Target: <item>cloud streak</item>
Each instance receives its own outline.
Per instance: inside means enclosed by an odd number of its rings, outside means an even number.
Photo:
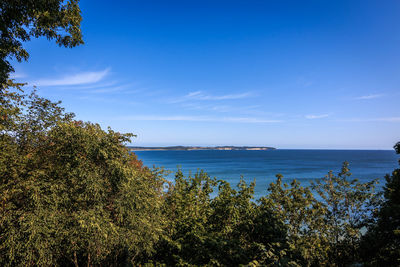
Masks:
[[[108,68],[101,71],[83,72],[54,79],[43,79],[33,82],[34,85],[41,86],[57,86],[78,85],[82,85],[96,83],[100,81],[106,76],[107,76],[110,70],[109,68]]]
[[[130,89],[135,85],[132,83],[130,84],[125,84],[116,86],[112,86],[106,87],[108,86],[103,87],[99,87],[99,88],[88,91],[90,93],[100,94],[105,93],[103,94],[118,92],[123,93],[121,92],[128,93],[126,92],[132,93],[136,93],[142,91],[137,89],[133,90],[128,90],[126,89]]]
[[[231,100],[247,98],[252,96],[252,92],[247,92],[235,94],[215,95],[208,94],[203,92],[204,91],[195,91],[189,93],[182,97],[172,100],[171,103],[178,103],[192,100],[205,101],[214,101],[227,100]]]
[[[330,114],[320,114],[318,115],[312,114],[308,115],[306,115],[305,118],[308,119],[319,119],[328,117]]]
[[[212,95],[206,94],[201,91],[194,91],[196,92],[192,92],[186,95],[185,98],[191,99],[204,100],[221,100],[240,99],[246,98],[252,95],[250,94],[252,93],[248,92],[238,94],[234,94],[218,95]]]
[[[378,118],[362,118],[344,119],[340,121],[351,122],[400,122],[400,117],[382,117]]]
[[[385,96],[382,94],[370,94],[368,95],[367,95],[356,97],[356,99],[361,100],[366,100],[379,98]]]
[[[276,123],[283,122],[280,120],[274,120],[246,117],[216,117],[194,116],[162,116],[146,115],[141,116],[130,116],[120,117],[119,120],[145,121],[180,121],[203,122],[226,122],[247,123]]]

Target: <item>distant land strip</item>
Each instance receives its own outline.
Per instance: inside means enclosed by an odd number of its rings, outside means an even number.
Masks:
[[[128,146],[129,151],[173,151],[173,150],[177,151],[181,151],[202,150],[273,150],[277,149],[273,147],[261,147],[255,146],[257,147],[243,146],[217,146],[213,147],[193,146],[179,146],[157,147],[142,147]]]

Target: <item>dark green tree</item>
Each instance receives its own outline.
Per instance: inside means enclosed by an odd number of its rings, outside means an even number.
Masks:
[[[60,0],[1,0],[0,4],[0,83],[3,87],[9,77],[10,72],[14,70],[9,60],[14,59],[18,61],[27,60],[30,54],[23,48],[23,42],[29,41],[33,37],[37,38],[42,36],[48,39],[55,39],[58,45],[68,47],[73,47],[83,43],[80,27],[81,17],[79,5],[79,0],[70,0],[66,1]]]
[[[400,266],[400,169],[395,169],[390,176],[388,173],[385,177],[386,183],[383,194],[384,196],[384,200],[379,210],[375,215],[376,221],[370,228],[364,239],[363,245],[361,251],[365,264],[369,266]],[[400,141],[394,147],[397,154],[400,154]]]

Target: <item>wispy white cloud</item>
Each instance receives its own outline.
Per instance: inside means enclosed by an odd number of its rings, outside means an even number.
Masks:
[[[237,122],[250,123],[275,123],[284,122],[281,120],[276,120],[266,119],[243,117],[233,117],[229,118],[223,118],[222,122],[223,121]]]
[[[239,93],[235,94],[215,95],[208,94],[203,92],[204,91],[195,91],[189,93],[182,97],[177,98],[172,100],[171,103],[176,103],[188,101],[193,100],[199,100],[203,101],[208,100],[210,101],[227,100],[241,99],[251,97],[253,94],[250,92]]]
[[[205,122],[227,122],[248,123],[276,123],[283,122],[280,120],[274,120],[246,117],[216,117],[194,116],[162,116],[146,115],[141,116],[126,116],[118,118],[120,120],[144,121],[182,121]]]
[[[130,89],[135,85],[133,84],[125,84],[116,86],[100,87],[89,91],[89,93],[95,93],[99,94],[104,93],[110,93],[117,92],[126,91],[126,89]],[[134,90],[129,90],[129,93],[136,93],[140,91],[141,90],[136,89]]]
[[[386,118],[378,118],[375,120],[379,121],[394,122],[400,122],[400,117],[388,117]]]
[[[233,110],[233,109],[231,106],[227,105],[214,105],[194,103],[190,102],[186,102],[181,104],[182,107],[189,110],[204,110],[208,111],[225,112],[229,112]]]
[[[381,117],[377,118],[357,118],[343,119],[339,121],[354,122],[400,122],[400,117]]]
[[[400,117],[387,117],[383,118],[378,118],[372,119],[373,121],[377,121],[392,122],[400,122]]]
[[[97,96],[90,95],[92,96],[80,96],[76,98],[78,99],[87,102],[96,102],[111,103],[115,103],[119,102],[118,99],[107,97]]]
[[[32,84],[39,86],[56,86],[77,85],[92,84],[100,81],[109,73],[110,69],[108,68],[101,71],[83,72],[71,75],[68,75],[60,78],[50,79],[41,79],[34,82]]]
[[[355,98],[359,100],[363,100],[374,99],[379,98],[384,96],[384,94],[371,94],[367,95],[357,97]]]
[[[118,86],[118,81],[114,81],[116,80],[112,81],[104,81],[100,83],[96,83],[85,85],[86,84],[80,85],[78,85],[74,86],[74,88],[79,90],[88,89],[98,89],[110,87],[114,86]],[[67,87],[63,87],[63,89],[71,89],[71,86],[65,86]]]
[[[263,117],[281,117],[284,115],[281,113],[273,112],[269,112],[263,111],[261,105],[248,105],[244,106],[240,105],[235,105],[219,104],[214,102],[210,103],[196,102],[183,102],[180,106],[187,110],[195,110],[215,112],[222,113],[229,113],[238,115],[241,114],[240,116]]]
[[[201,91],[196,91],[188,94],[185,97],[189,99],[206,100],[222,100],[237,99],[241,99],[249,97],[252,95],[250,92],[241,93],[237,94],[214,95],[206,94]]]
[[[308,119],[318,119],[325,118],[330,116],[330,114],[319,114],[317,115],[313,114],[309,114],[311,115],[306,115],[305,118]]]

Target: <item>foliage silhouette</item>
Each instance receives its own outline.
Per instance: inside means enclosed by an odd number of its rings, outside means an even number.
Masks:
[[[79,0],[70,0],[66,1],[60,0],[2,0],[0,3],[0,29],[1,33],[0,40],[0,84],[6,84],[9,74],[15,70],[10,63],[8,59],[15,59],[20,62],[29,58],[29,54],[23,47],[23,42],[27,42],[33,37],[37,38],[41,36],[51,39],[55,39],[58,45],[68,47],[74,47],[83,43],[80,27],[81,17],[79,5]]]

